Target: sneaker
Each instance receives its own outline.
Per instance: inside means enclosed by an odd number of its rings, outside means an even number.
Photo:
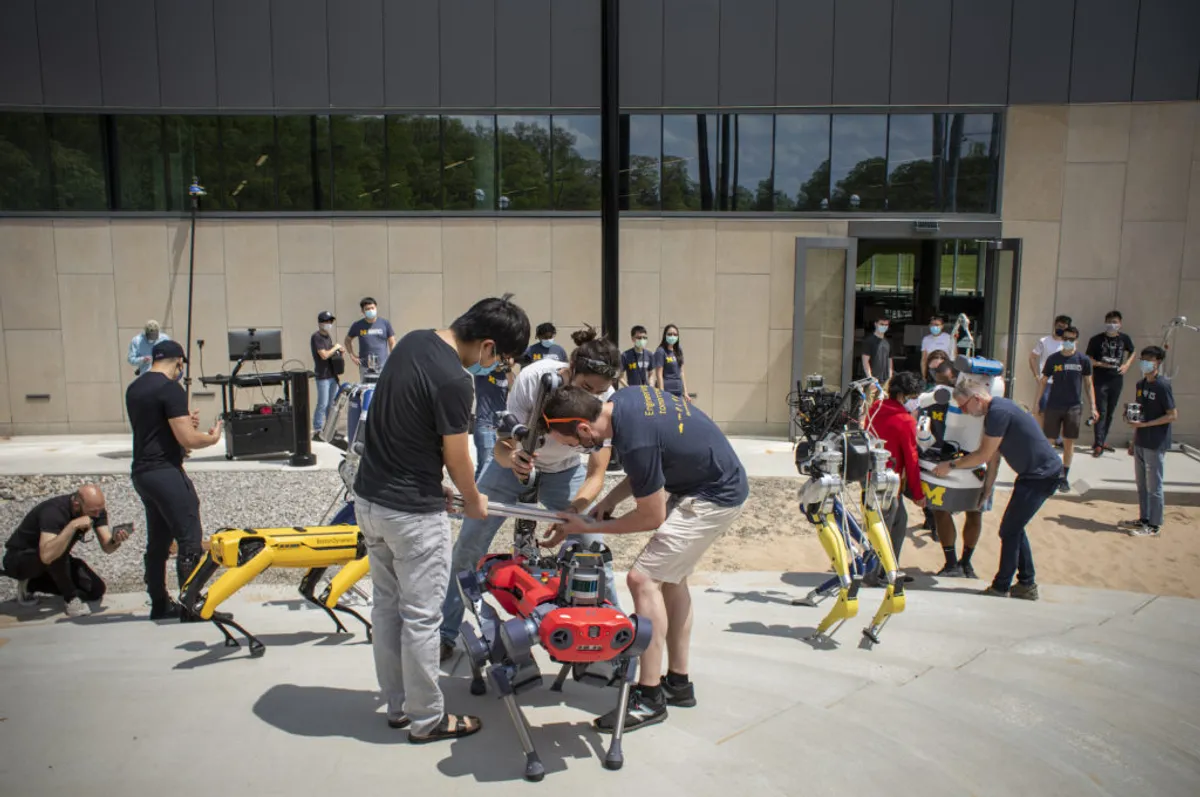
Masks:
[[[665,677],[660,683],[666,704],[671,706],[686,707],[693,707],[697,705],[694,690],[694,685],[690,681],[684,684],[673,685]]]
[[[1035,601],[1039,599],[1038,588],[1037,583],[1023,584],[1019,583],[1013,585],[1010,591],[1010,596],[1013,598]]]
[[[1103,446],[1097,445],[1093,446],[1092,453],[1093,457],[1097,458],[1103,455]]]
[[[440,643],[439,659],[440,663],[444,663],[453,658],[456,649],[453,644],[444,641]]]
[[[1057,486],[1057,493],[1064,494],[1070,492],[1070,484],[1066,478],[1061,478]]]
[[[659,723],[668,718],[666,700],[658,704],[648,701],[639,687],[632,690],[626,708],[626,716],[624,728],[624,732],[628,732],[650,725]],[[615,727],[618,708],[596,719],[593,723],[593,727],[598,731],[604,733],[612,733]]]
[[[28,579],[23,579],[18,581],[17,592],[17,601],[20,606],[30,606],[37,605],[39,601],[36,595],[28,589]]]
[[[993,585],[989,585],[988,587],[978,592],[978,594],[987,596],[1008,598],[1010,593],[997,590]]]
[[[1130,531],[1139,530],[1147,524],[1147,520],[1139,518],[1140,519],[1118,521],[1117,526],[1120,529]]]
[[[80,617],[89,614],[89,609],[85,603],[77,597],[66,602],[65,607],[65,613],[71,618]]]
[[[956,578],[963,577],[964,573],[963,568],[958,564],[952,565],[946,564],[941,570],[936,573],[937,576],[948,578]]]
[[[1161,528],[1147,523],[1138,528],[1126,530],[1129,536],[1160,536],[1161,532]]]
[[[978,579],[976,572],[970,562],[961,562],[960,565],[963,577],[971,579]]]
[[[410,718],[405,714],[401,714],[398,716],[387,716],[387,723],[390,729],[403,729],[408,727],[411,722]]]
[[[168,598],[165,603],[156,602],[152,604],[149,620],[172,619],[179,619],[182,613],[182,606],[174,600]]]

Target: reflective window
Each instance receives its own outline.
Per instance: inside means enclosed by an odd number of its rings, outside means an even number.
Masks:
[[[54,206],[51,197],[48,142],[44,115],[38,113],[0,113],[0,210],[19,211],[49,210]]]
[[[829,158],[830,116],[822,114],[789,114],[776,116],[775,141],[774,181],[775,211],[820,211],[828,209],[830,185],[830,162]]]
[[[389,197],[388,208],[396,210],[436,210],[442,207],[442,170],[440,117],[435,115],[389,116],[387,133]]]
[[[187,210],[192,206],[187,190],[194,178],[198,178],[208,194],[199,201],[203,210],[221,210],[230,209],[225,201],[219,155],[219,117],[199,116],[169,116],[164,118],[164,124],[168,178],[168,210]]]
[[[955,239],[942,242],[940,281],[940,294],[945,295],[983,295],[983,271],[979,266],[980,260],[979,243],[973,240]]]
[[[221,137],[222,187],[226,207],[231,210],[250,211],[269,211],[277,209],[276,183],[275,118],[267,116],[230,116],[221,118],[220,131]]]
[[[278,193],[280,210],[289,211],[312,210],[328,210],[332,208],[331,199],[333,178],[330,145],[330,118],[326,116],[281,116],[276,119]]]
[[[551,133],[549,116],[499,116],[497,120],[498,134],[499,175],[498,206],[499,210],[544,210],[550,208],[551,160]]]
[[[727,114],[722,117],[722,134],[719,178],[721,209],[733,211],[771,211],[773,207],[772,160],[773,116],[762,114]]]
[[[976,213],[995,212],[997,180],[999,173],[999,114],[962,114],[947,115],[950,119],[949,126],[945,210],[949,212]]]
[[[333,116],[331,128],[333,159],[333,202],[335,210],[384,210],[387,206],[387,191],[385,118],[380,115]]]
[[[658,115],[634,115],[621,115],[620,125],[621,133],[620,150],[619,205],[621,210],[660,210],[660,156],[662,145],[662,117]]]
[[[119,210],[138,211],[167,211],[165,163],[163,152],[163,118],[156,116],[118,116],[111,117],[111,131],[116,139],[115,154],[116,198]]]
[[[50,145],[50,164],[55,210],[109,210],[109,199],[101,117],[94,115],[48,114],[46,118]]]
[[[444,208],[448,210],[493,210],[497,208],[495,164],[495,116],[444,116],[442,120],[443,145],[444,149],[443,168]]]
[[[714,210],[714,178],[717,162],[719,131],[717,115],[680,115],[670,114],[663,117],[662,198],[662,210]]]
[[[942,123],[944,115],[922,114],[893,114],[890,118],[888,137],[888,180],[887,209],[893,211],[936,211],[942,207],[942,160],[938,155],[944,151],[944,129]]]
[[[553,116],[553,185],[554,197],[553,208],[559,210],[600,210],[600,180],[601,151],[600,147],[601,129],[599,116],[567,116]]]
[[[887,116],[878,114],[840,114],[833,116],[831,154],[831,209],[837,211],[880,211],[884,209],[886,182]]]

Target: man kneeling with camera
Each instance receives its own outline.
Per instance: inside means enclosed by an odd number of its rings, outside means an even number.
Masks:
[[[106,584],[83,560],[70,555],[74,545],[84,539],[88,530],[94,530],[102,551],[112,554],[129,537],[129,528],[122,526],[110,531],[103,492],[95,484],[84,484],[71,494],[52,497],[38,504],[27,514],[7,541],[3,564],[4,573],[18,581],[18,602],[24,605],[36,603],[32,593],[58,594],[65,600],[67,616],[76,617],[88,613],[85,603],[99,600],[105,594]]]

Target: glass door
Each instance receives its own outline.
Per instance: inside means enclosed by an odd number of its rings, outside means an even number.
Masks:
[[[985,278],[984,350],[979,353],[1004,363],[1006,396],[1011,398],[1014,393],[1014,382],[1019,378],[1024,378],[1025,369],[1016,368],[1018,308],[1020,288],[1020,269],[1021,239],[999,239],[980,242],[984,250]]]

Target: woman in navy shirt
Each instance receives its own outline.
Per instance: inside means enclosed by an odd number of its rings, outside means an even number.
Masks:
[[[679,340],[679,331],[677,325],[669,324],[664,329],[661,343],[654,355],[653,366],[656,373],[657,383],[665,391],[689,401],[684,370],[684,355]]]

